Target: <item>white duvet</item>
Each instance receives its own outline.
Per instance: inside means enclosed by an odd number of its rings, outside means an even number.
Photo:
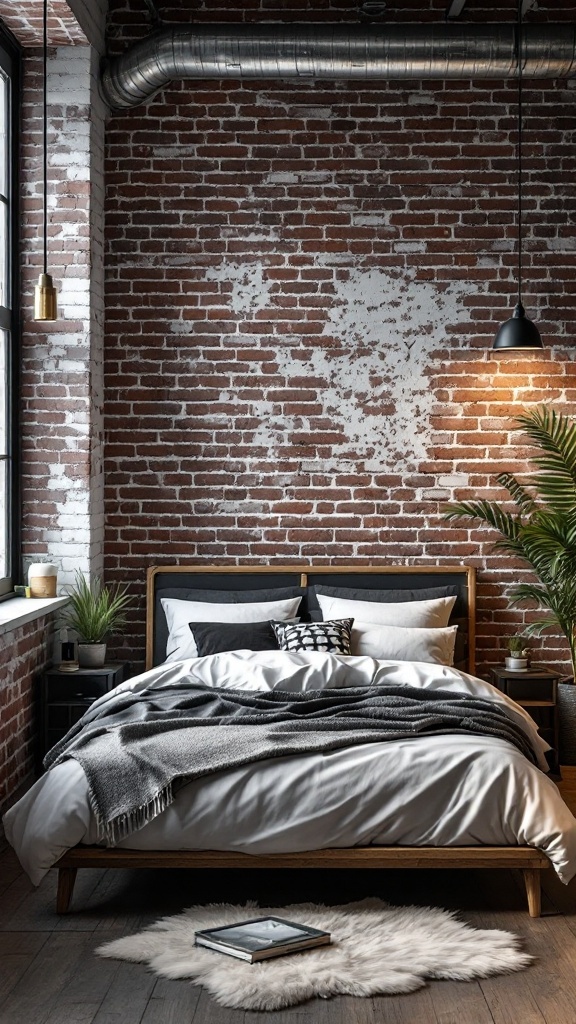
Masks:
[[[450,734],[352,746],[323,753],[271,759],[199,779],[181,788],[169,809],[120,844],[122,848],[157,850],[232,850],[258,854],[365,845],[530,845],[545,851],[562,881],[567,882],[576,874],[576,823],[553,782],[542,773],[548,769],[543,753],[548,749],[527,713],[490,684],[450,667],[413,662],[379,661],[369,658],[318,653],[257,652],[241,651],[164,664],[120,685],[113,693],[186,680],[226,688],[297,691],[342,686],[405,685],[473,694],[497,702],[522,726],[537,755],[541,771],[508,742],[492,737]],[[34,885],[66,850],[80,843],[96,843],[95,821],[90,808],[86,778],[79,764],[72,758],[46,773],[4,817],[6,834]],[[112,699],[110,694],[100,698],[100,705]]]

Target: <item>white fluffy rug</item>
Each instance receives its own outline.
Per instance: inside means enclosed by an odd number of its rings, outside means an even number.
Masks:
[[[519,949],[519,938],[512,933],[499,930],[478,930],[459,921],[453,912],[435,908],[395,907],[374,898],[335,907],[302,903],[280,908],[261,908],[251,902],[243,906],[224,904],[192,907],[178,915],[164,918],[140,933],[107,943],[95,951],[102,956],[148,964],[157,975],[173,979],[188,978],[204,986],[223,1006],[253,1010],[275,1010],[316,997],[327,998],[338,995],[366,996],[411,992],[423,986],[427,978],[467,980],[524,969],[534,959]],[[237,922],[255,916],[278,916],[332,932],[333,945],[253,964],[193,945],[195,930]]]

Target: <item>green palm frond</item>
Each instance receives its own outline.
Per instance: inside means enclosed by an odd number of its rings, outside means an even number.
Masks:
[[[532,442],[543,453],[531,457],[531,463],[543,472],[534,475],[533,484],[541,498],[555,510],[562,512],[568,511],[576,506],[576,434],[575,423],[573,419],[546,406],[542,406],[521,414],[515,420]]]
[[[509,541],[517,541],[521,523],[520,519],[503,510],[495,503],[482,500],[469,502],[456,502],[447,506],[443,515],[449,521],[461,518],[472,518],[491,526],[498,531]]]
[[[447,520],[469,519],[492,527],[501,536],[493,547],[522,559],[536,576],[536,582],[521,583],[514,589],[511,599],[513,605],[526,604],[542,611],[540,616],[526,625],[525,632],[529,635],[538,635],[544,630],[552,627],[560,630],[569,642],[574,675],[576,679],[576,420],[545,406],[522,412],[515,421],[538,451],[529,460],[537,470],[526,484],[520,482],[512,472],[499,473],[496,481],[507,490],[518,511],[515,515],[505,511],[497,503],[482,500],[458,502],[448,505],[444,514]]]
[[[529,514],[534,511],[538,507],[533,497],[526,489],[516,478],[513,474],[503,472],[497,476],[497,482],[507,490],[523,514]]]
[[[576,509],[563,518],[554,513],[540,509],[534,513],[530,519],[521,529],[521,541],[529,561],[536,567],[541,575],[547,578],[558,577],[565,573],[576,577]]]

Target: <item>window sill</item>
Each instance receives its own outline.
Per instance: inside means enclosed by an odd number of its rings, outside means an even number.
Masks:
[[[65,605],[68,601],[68,597],[44,598],[26,598],[16,597],[5,601],[0,604],[0,635],[52,612]]]

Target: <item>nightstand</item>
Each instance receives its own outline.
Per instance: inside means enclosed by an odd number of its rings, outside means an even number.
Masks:
[[[62,672],[57,667],[46,671],[41,682],[41,728],[42,756],[78,721],[94,701],[111,690],[124,680],[125,671],[128,667],[127,663],[109,663],[101,668],[79,669],[74,672]]]
[[[547,754],[551,770],[557,774],[558,770],[559,729],[558,692],[558,683],[561,675],[544,665],[535,665],[525,670],[511,670],[501,666],[491,669],[492,683],[526,710],[537,724],[540,734],[554,749]]]

